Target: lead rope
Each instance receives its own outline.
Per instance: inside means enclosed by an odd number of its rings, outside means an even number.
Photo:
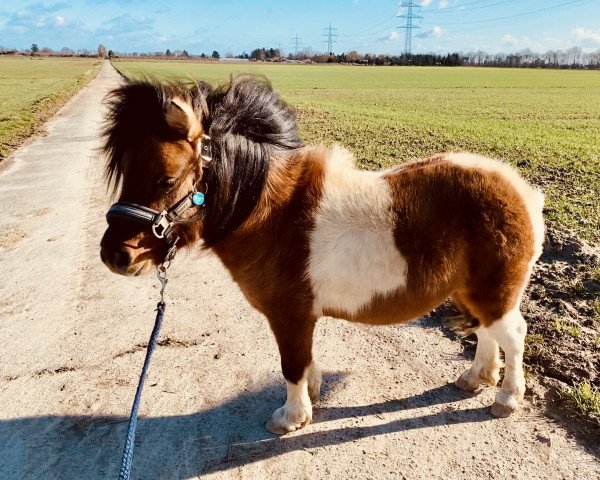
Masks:
[[[121,464],[119,474],[119,480],[129,480],[131,472],[136,428],[137,426],[138,412],[141,396],[148,370],[152,354],[156,346],[166,306],[164,299],[164,294],[166,286],[168,282],[167,275],[167,271],[174,256],[176,251],[176,241],[169,250],[164,262],[157,267],[157,277],[161,283],[160,300],[157,305],[157,313],[154,326],[149,341],[144,362],[129,419],[126,441],[124,446]]]

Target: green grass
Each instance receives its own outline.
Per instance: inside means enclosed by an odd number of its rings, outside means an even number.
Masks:
[[[537,334],[528,334],[525,338],[524,359],[528,361],[534,359],[538,357],[544,352],[545,348],[545,340],[543,335]]]
[[[600,78],[597,72],[520,69],[418,67],[371,67],[312,65],[229,64],[189,62],[120,61],[114,63],[123,73],[134,76],[153,74],[159,78],[194,76],[214,83],[226,79],[231,73],[244,72],[266,75],[289,102],[299,109],[302,136],[308,142],[340,143],[352,150],[362,168],[375,169],[400,163],[410,158],[451,150],[467,150],[502,158],[517,166],[526,177],[543,188],[547,196],[547,219],[562,226],[575,229],[580,235],[596,243],[600,242]]]
[[[98,61],[94,59],[64,58],[9,57],[0,57],[0,104],[3,108],[0,112],[0,161],[4,159],[8,154],[26,138],[35,132],[38,127],[68,98],[92,78],[97,70]]]
[[[574,323],[568,322],[564,322],[560,320],[555,320],[555,327],[558,333],[567,333],[573,337],[577,338],[581,336],[581,327]]]
[[[600,425],[600,391],[594,388],[586,381],[585,381],[571,388],[567,388],[561,392],[561,397],[565,400],[579,413],[591,419]]]
[[[592,302],[592,306],[597,316],[600,318],[600,299],[596,299]]]

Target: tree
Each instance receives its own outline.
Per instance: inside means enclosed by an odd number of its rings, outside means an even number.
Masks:
[[[38,53],[39,52],[39,48],[37,44],[35,43],[33,43],[31,47],[31,53],[34,54]]]
[[[113,51],[111,50],[109,50],[108,53],[108,57],[111,59],[115,56]]]
[[[206,58],[206,57],[205,53],[201,53],[200,58]]]
[[[107,52],[106,47],[102,44],[101,43],[98,47],[98,57],[102,59],[106,58]]]
[[[189,58],[189,55],[187,51],[185,50],[184,49],[181,55],[183,57]]]
[[[577,66],[581,65],[582,54],[582,50],[579,46],[575,46],[570,48],[564,53],[567,55],[568,63],[571,66]]]
[[[212,52],[212,58],[215,59],[219,59],[220,57],[219,53],[216,50]]]
[[[362,61],[363,60],[363,56],[356,51],[353,50],[346,55],[346,61],[352,63],[357,63]]]
[[[174,55],[172,53],[170,50],[170,49],[167,49],[165,53],[165,55],[169,57]]]
[[[257,60],[262,61],[263,61],[267,58],[267,54],[264,48],[257,48],[252,51],[249,58]]]

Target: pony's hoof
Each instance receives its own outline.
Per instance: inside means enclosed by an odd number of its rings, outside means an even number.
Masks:
[[[501,404],[496,401],[491,408],[491,413],[494,417],[501,418],[505,418],[510,416],[516,409],[515,407]]]
[[[480,388],[479,384],[475,384],[475,385],[469,382],[462,376],[455,381],[455,386],[461,390],[473,393],[477,392]]]
[[[499,418],[504,418],[509,416],[518,409],[520,400],[522,402],[525,389],[524,383],[520,388],[512,390],[506,390],[500,389],[496,395],[495,401],[491,408],[492,415]]]
[[[311,423],[312,419],[312,412],[308,412],[304,410],[300,410],[294,413],[287,411],[286,406],[284,406],[276,410],[266,425],[266,429],[270,432],[279,435],[283,435],[297,430]]]

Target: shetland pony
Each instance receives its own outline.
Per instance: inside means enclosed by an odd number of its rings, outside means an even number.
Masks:
[[[129,81],[109,94],[104,149],[108,157],[106,172],[115,189],[120,185],[120,201],[133,202],[162,212],[199,185],[205,185],[206,204],[191,210],[173,227],[179,239],[178,247],[197,245],[215,251],[252,306],[266,315],[279,347],[283,375],[287,382],[287,401],[268,420],[267,430],[281,435],[312,422],[312,405],[319,397],[321,377],[312,357],[313,332],[318,318],[326,315],[357,322],[380,325],[407,322],[425,314],[449,297],[470,320],[479,341],[473,365],[456,380],[457,387],[474,392],[483,385],[495,385],[499,379],[499,347],[505,352],[505,375],[490,412],[502,418],[516,410],[526,391],[522,365],[526,324],[518,308],[534,262],[541,254],[544,231],[542,214],[543,194],[529,186],[512,167],[498,161],[468,153],[444,153],[377,172],[356,170],[352,155],[341,147],[303,146],[297,132],[295,113],[263,79],[239,75],[216,89],[203,82],[193,84]],[[163,261],[168,247],[149,230],[126,220],[111,220],[101,242],[101,259],[113,272],[133,276],[151,270]],[[198,155],[206,134],[212,139],[212,159],[209,164]]]

